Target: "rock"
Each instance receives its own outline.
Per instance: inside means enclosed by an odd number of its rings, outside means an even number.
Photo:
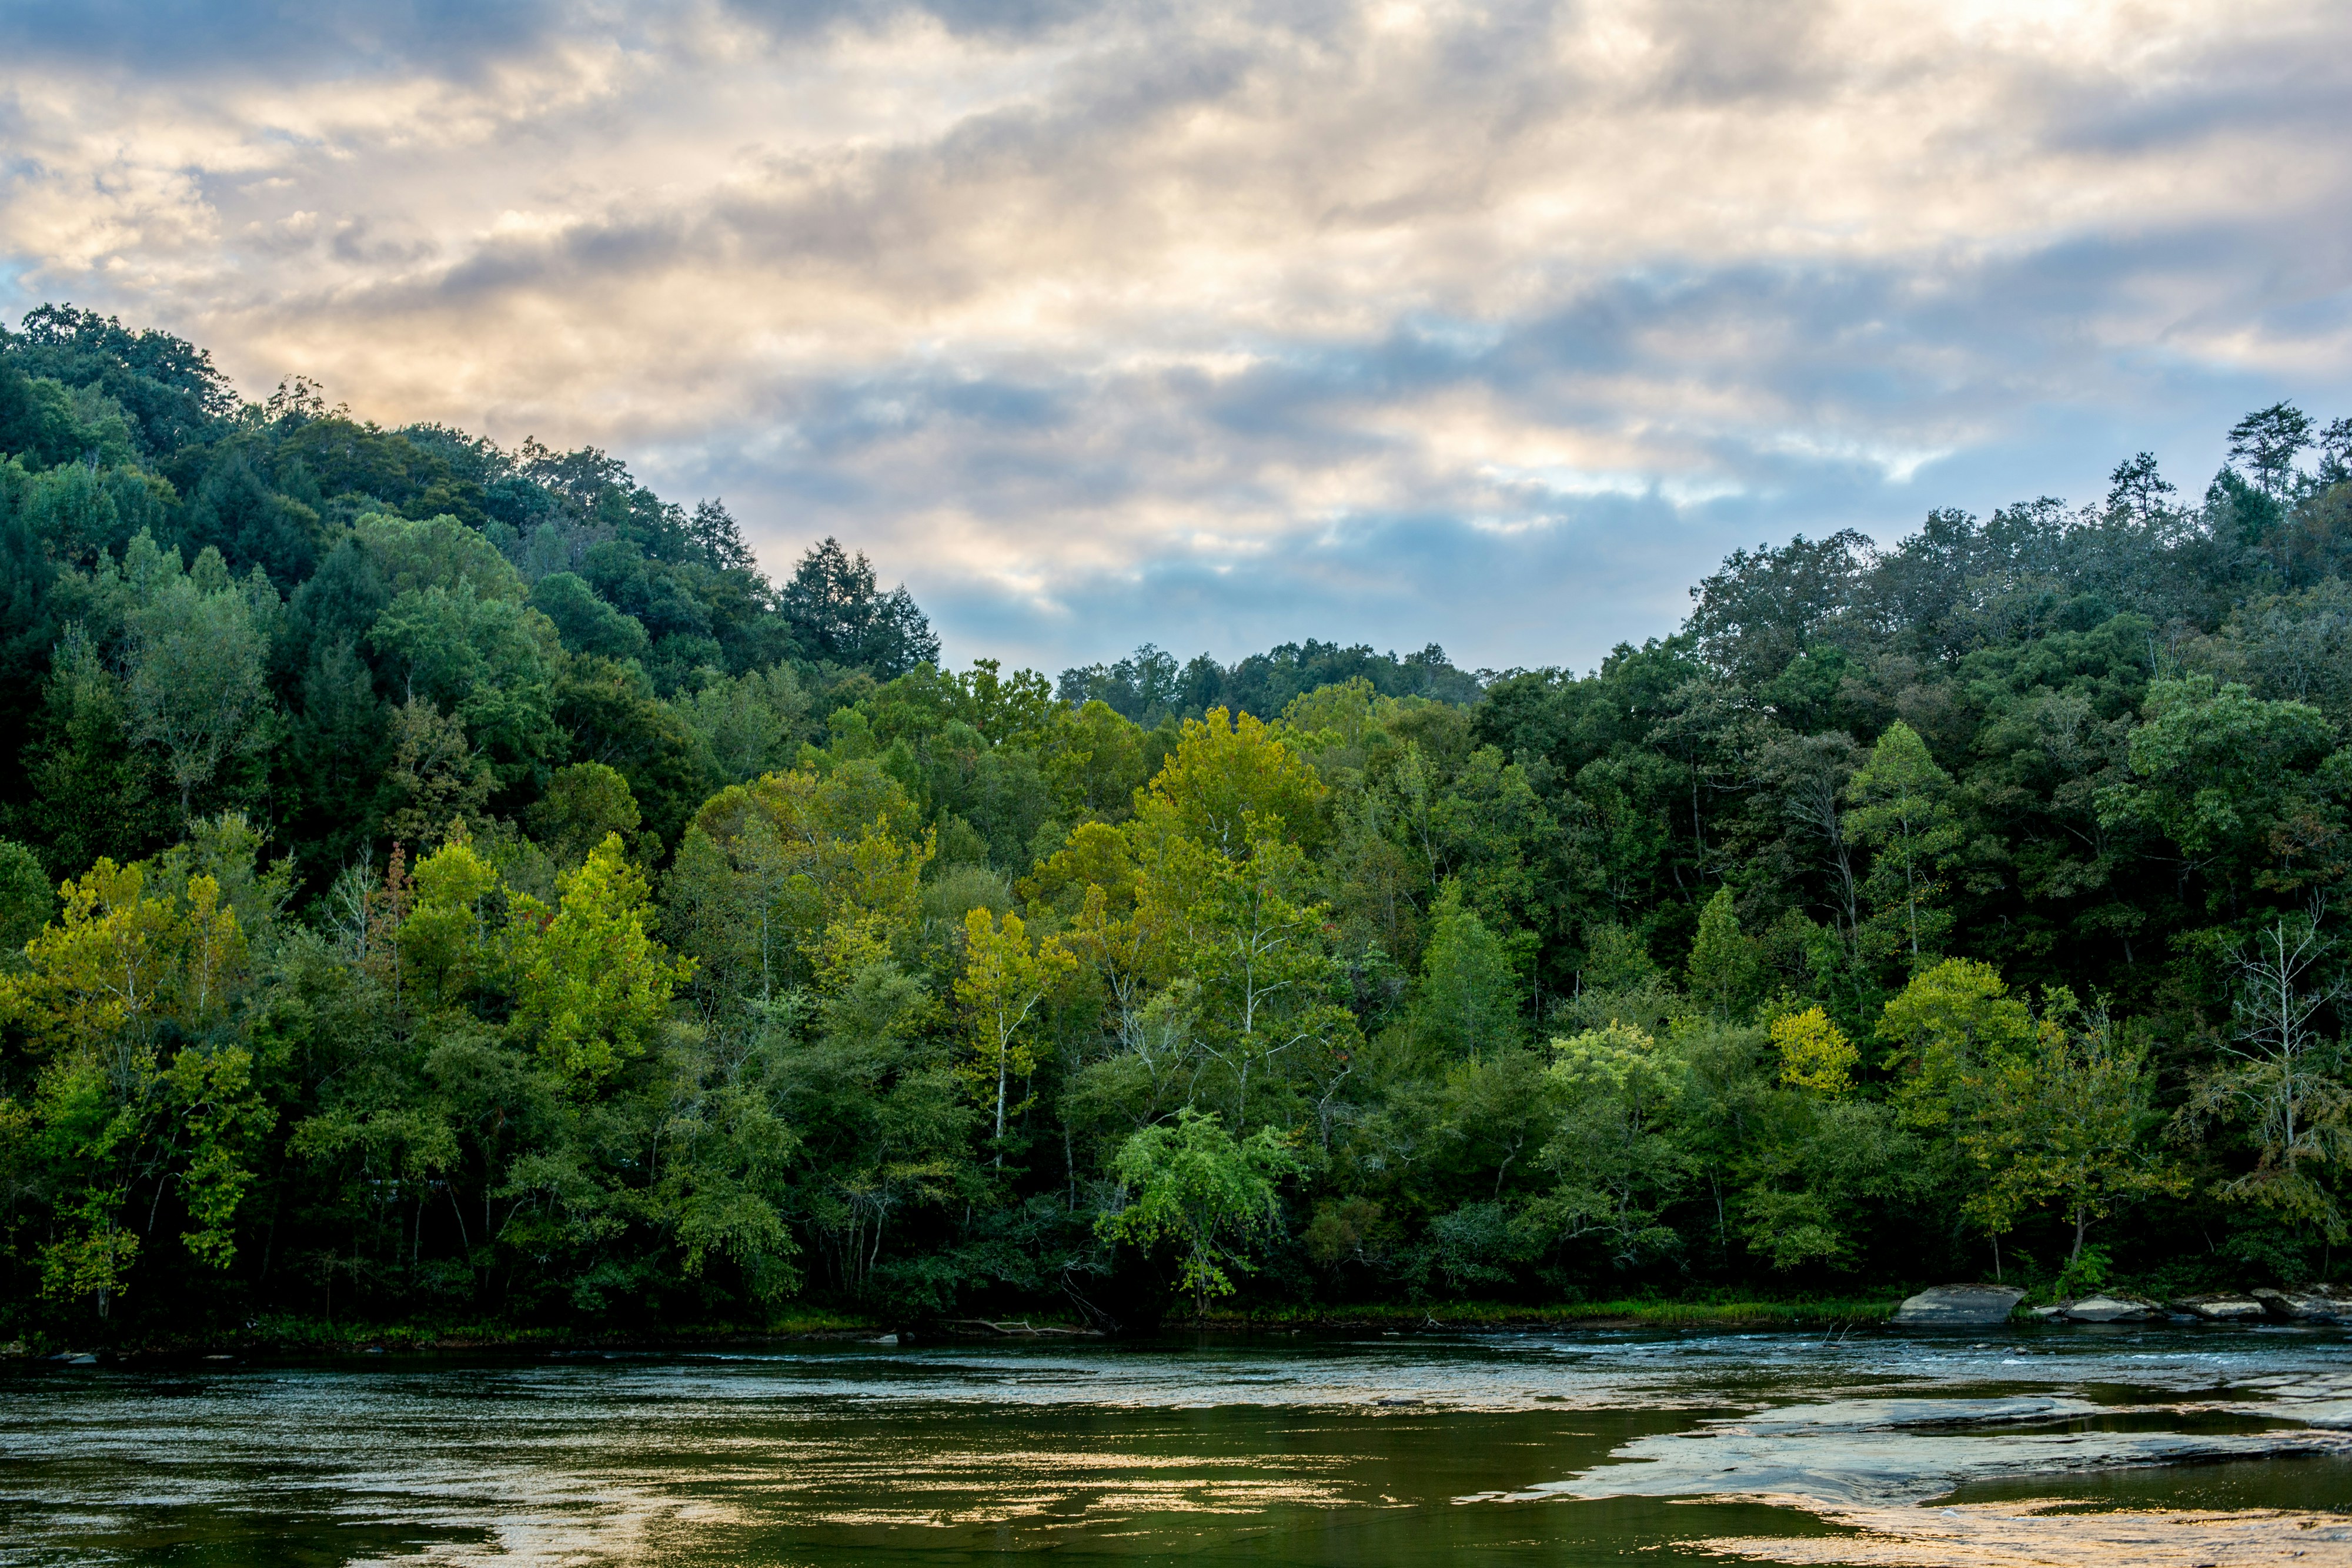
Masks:
[[[2251,1293],[2278,1320],[2305,1322],[2331,1322],[2352,1320],[2352,1299],[2338,1293],[2338,1288],[2320,1287],[2291,1291],[2259,1288]]]
[[[2220,1322],[2246,1322],[2262,1320],[2267,1313],[2263,1303],[2251,1296],[2229,1292],[2213,1292],[2178,1298],[2168,1303],[2173,1308],[2203,1320]]]
[[[1980,1327],[2006,1322],[2024,1291],[2001,1285],[1972,1284],[1936,1287],[1910,1297],[1900,1305],[1892,1321],[1895,1325],[1911,1327]]]
[[[2158,1315],[2160,1310],[2151,1303],[2130,1298],[2098,1294],[2066,1303],[2064,1314],[2068,1321],[2081,1322],[2145,1322]]]
[[[2028,1310],[2031,1316],[2039,1321],[2058,1321],[2063,1319],[2066,1308],[2065,1303],[2060,1303],[2036,1307]]]

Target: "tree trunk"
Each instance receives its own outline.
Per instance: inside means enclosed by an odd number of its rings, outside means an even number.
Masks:
[[[1009,1066],[1008,1052],[1001,1043],[999,1052],[999,1070],[995,1113],[995,1136],[997,1146],[994,1158],[995,1166],[1001,1169],[1003,1162],[1002,1142],[1004,1134],[1004,1127],[1007,1077]]]

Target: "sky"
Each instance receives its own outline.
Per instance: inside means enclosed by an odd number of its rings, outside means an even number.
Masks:
[[[469,0],[15,0],[0,9],[0,316],[67,300],[202,343],[250,398],[299,372],[379,423],[443,420],[499,439],[607,448],[671,500],[722,496],[772,572],[830,533],[910,586],[957,664],[982,654],[1053,670],[1152,643],[1223,659],[1308,636],[1408,651],[1436,641],[1464,667],[1591,666],[1614,643],[1672,632],[1694,582],[1731,549],[1853,527],[1892,543],[1934,507],[2098,498],[2115,464],[2145,448],[2186,493],[2201,493],[2239,414],[2285,398],[2326,420],[2352,406],[2352,8],[2338,1],[1597,0],[1590,4],[1004,0],[552,5]]]

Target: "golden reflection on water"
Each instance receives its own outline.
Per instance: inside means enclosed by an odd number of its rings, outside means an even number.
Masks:
[[[1826,1503],[1803,1497],[1768,1495],[1746,1500],[1810,1511],[1825,1521],[1863,1532],[1855,1537],[1719,1538],[1693,1542],[1696,1549],[1756,1561],[1804,1565],[1850,1564],[1857,1568],[2255,1568],[2268,1564],[2326,1568],[2352,1563],[2352,1520],[2344,1515],[2263,1509],[2222,1511],[2143,1509],[2083,1511],[2075,1501],[2050,1499],[1954,1505],[1894,1507]]]
[[[1199,1472],[1265,1469],[1265,1458],[1135,1452],[973,1451],[926,1454],[919,1463],[835,1463],[825,1479],[844,1486],[887,1486],[901,1493],[936,1490],[954,1500],[936,1506],[896,1509],[817,1507],[794,1511],[805,1522],[837,1525],[971,1525],[1049,1518],[1055,1522],[1115,1523],[1143,1513],[1247,1514],[1279,1507],[1337,1507],[1353,1502],[1340,1485],[1305,1477],[1221,1476]],[[1293,1460],[1297,1469],[1337,1471],[1339,1459]]]
[[[664,1568],[961,1563],[1037,1550],[1066,1562],[1154,1568],[1407,1568],[1711,1560],[1896,1568],[2352,1566],[2352,1344],[2339,1338],[2147,1335],[1826,1345],[1791,1336],[1536,1337],[1373,1344],[1117,1347],[1045,1354],[952,1347],[881,1356],[817,1351],[730,1358],[288,1366],[174,1375],[44,1375],[0,1382],[0,1568],[275,1568],[278,1564],[664,1564]]]

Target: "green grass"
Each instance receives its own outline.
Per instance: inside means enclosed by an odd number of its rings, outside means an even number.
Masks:
[[[1884,1321],[1892,1315],[1903,1296],[1893,1293],[1864,1297],[1782,1300],[1723,1299],[1692,1300],[1633,1299],[1533,1305],[1484,1301],[1408,1303],[1330,1304],[1261,1311],[1246,1314],[1230,1309],[1211,1311],[1209,1323],[1217,1327],[1385,1325],[1460,1327],[1617,1323],[1667,1327],[1738,1325],[1806,1327]]]
[[[796,1307],[755,1322],[690,1323],[591,1330],[571,1327],[531,1327],[492,1320],[332,1322],[311,1316],[276,1314],[257,1319],[250,1327],[223,1328],[143,1341],[122,1348],[155,1353],[236,1350],[281,1354],[356,1354],[379,1346],[388,1352],[509,1349],[521,1350],[642,1346],[669,1347],[750,1342],[773,1338],[827,1337],[878,1333],[882,1325],[862,1315]]]
[[[846,1338],[879,1333],[898,1325],[869,1316],[814,1307],[790,1307],[757,1321],[631,1326],[626,1328],[530,1327],[492,1320],[336,1322],[293,1314],[268,1315],[246,1327],[204,1330],[120,1345],[126,1352],[171,1354],[228,1351],[302,1355],[356,1354],[379,1346],[387,1352],[414,1354],[476,1350],[541,1351],[606,1348],[680,1348],[801,1338]],[[1883,1322],[1892,1315],[1904,1292],[1891,1290],[1880,1294],[1768,1300],[1731,1295],[1685,1299],[1637,1298],[1538,1304],[1484,1301],[1331,1303],[1243,1308],[1232,1303],[1213,1308],[1203,1326],[1214,1331],[1318,1330],[1587,1326],[1825,1328]],[[27,1334],[26,1351],[38,1355],[67,1346],[41,1334]],[[984,1332],[960,1319],[931,1329],[952,1337]],[[1039,1327],[1084,1327],[1048,1313],[1024,1315]],[[1178,1333],[1192,1325],[1174,1305],[1164,1326]],[[1025,1314],[1000,1314],[1014,1322]]]

